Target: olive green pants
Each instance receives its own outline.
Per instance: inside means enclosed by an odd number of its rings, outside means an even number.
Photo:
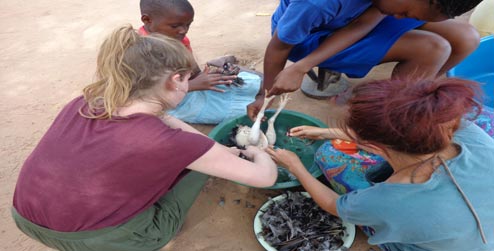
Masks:
[[[158,200],[153,206],[141,213],[122,225],[92,231],[70,232],[60,232],[51,230],[37,225],[24,218],[13,208],[12,213],[15,222],[20,230],[32,238],[52,248],[64,251],[147,251],[158,250],[168,243],[175,235],[183,223],[186,215],[207,180],[208,176],[197,172],[192,171],[187,175],[178,183],[165,195]]]

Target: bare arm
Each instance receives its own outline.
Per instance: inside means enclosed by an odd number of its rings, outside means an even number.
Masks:
[[[265,187],[272,186],[276,181],[278,172],[276,165],[267,153],[255,147],[248,147],[247,150],[234,150],[217,143],[215,143],[213,147],[207,152],[188,166],[187,168],[193,170],[210,175],[238,182],[244,184],[257,187]],[[167,114],[163,119],[164,123],[173,128],[179,128],[185,131],[193,133],[203,134],[186,123]],[[237,157],[240,151],[253,162]]]
[[[210,175],[238,182],[244,184],[257,187],[266,187],[271,186],[276,182],[278,171],[276,165],[268,154],[256,147],[250,146],[246,150],[242,150],[242,153],[251,159],[252,161],[245,160],[231,153],[223,146],[217,143],[211,148],[211,149],[187,167],[187,168]]]
[[[304,166],[296,154],[288,150],[268,148],[267,151],[278,164],[288,169],[297,179],[311,196],[316,203],[324,210],[333,215],[338,216],[336,202],[339,197],[339,195],[333,191],[311,175]]]
[[[169,115],[165,115],[162,117],[162,121],[167,125],[172,128],[177,129],[181,129],[188,132],[205,135],[193,127],[186,123],[182,121],[181,120]]]
[[[328,123],[328,128],[323,128],[312,126],[299,126],[291,128],[289,132],[288,131],[288,136],[294,137],[311,139],[315,140],[334,139],[339,139],[349,141],[353,141],[354,139],[348,135],[346,129],[341,128],[345,122],[345,118],[349,116],[348,105],[338,105],[335,103],[335,99],[332,99],[328,110],[328,114],[331,114],[331,118]],[[348,132],[354,137],[353,133],[350,129]]]
[[[312,126],[299,126],[297,127],[291,128],[289,132],[289,136],[294,137],[312,139],[316,140],[333,139],[339,139],[343,140],[352,141],[352,140],[341,128],[333,127],[327,128],[323,128]]]
[[[257,94],[254,102],[253,102],[247,106],[247,113],[250,119],[254,121],[264,102],[265,90],[268,90],[272,88],[275,78],[285,66],[288,56],[290,52],[294,45],[287,44],[278,39],[277,31],[275,31],[266,49],[264,60],[264,70],[263,81]],[[271,96],[271,93],[268,94]],[[269,107],[269,103],[267,107]]]
[[[269,90],[271,89],[276,77],[284,68],[288,58],[290,52],[294,45],[287,44],[281,41],[278,37],[277,31],[275,31],[266,49],[264,60],[264,73],[263,84],[260,89],[258,95],[264,97],[264,90]]]
[[[332,34],[331,36],[327,37],[319,47],[307,56],[280,72],[274,83],[272,89],[268,89],[270,94],[277,95],[282,93],[295,91],[300,87],[304,74],[325,60],[353,44],[369,33],[385,16],[378,11],[375,7],[371,7],[367,10],[351,23]]]

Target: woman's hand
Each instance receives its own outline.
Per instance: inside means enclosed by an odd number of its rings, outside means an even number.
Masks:
[[[234,155],[237,156],[239,156],[241,152],[241,149],[240,149],[236,147],[227,147],[228,152],[229,152]]]
[[[270,146],[265,150],[278,165],[283,167],[290,171],[291,173],[295,174],[295,172],[301,168],[305,169],[305,168],[299,157],[293,152],[288,150],[278,148],[276,149]]]
[[[247,146],[245,150],[240,150],[240,154],[241,153],[245,156],[250,160],[254,161],[257,156],[263,155],[267,155],[266,152],[257,147],[253,146]]]
[[[193,79],[189,80],[189,91],[210,90],[219,92],[223,92],[225,91],[216,87],[218,85],[227,85],[231,84],[233,80],[238,77],[235,75],[226,75],[216,72],[210,72],[210,68],[206,65],[203,71]]]
[[[291,128],[289,132],[288,131],[288,136],[292,137],[296,137],[304,139],[308,139],[317,140],[327,139],[327,134],[328,128],[321,128],[313,126],[299,126],[297,127]]]

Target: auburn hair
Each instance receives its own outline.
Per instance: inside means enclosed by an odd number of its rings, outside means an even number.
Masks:
[[[450,144],[453,134],[458,128],[461,120],[467,113],[472,112],[469,118],[473,119],[481,112],[482,106],[478,103],[480,91],[476,82],[455,78],[432,80],[400,79],[378,80],[357,85],[353,90],[353,95],[349,100],[349,115],[346,120],[346,126],[355,133],[357,140],[386,146],[396,151],[414,154],[426,154],[440,151]]]

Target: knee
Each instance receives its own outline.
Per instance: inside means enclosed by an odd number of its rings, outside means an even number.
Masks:
[[[423,37],[423,41],[420,42],[421,46],[421,49],[419,53],[422,57],[424,59],[428,62],[435,62],[440,63],[438,62],[444,63],[448,59],[451,54],[452,50],[452,46],[449,41],[440,36],[435,34],[431,34],[431,35]]]
[[[480,40],[480,36],[478,31],[471,25],[467,23],[458,24],[456,34],[459,34],[454,41],[450,41],[452,48],[454,54],[467,55],[473,52],[479,46]]]

